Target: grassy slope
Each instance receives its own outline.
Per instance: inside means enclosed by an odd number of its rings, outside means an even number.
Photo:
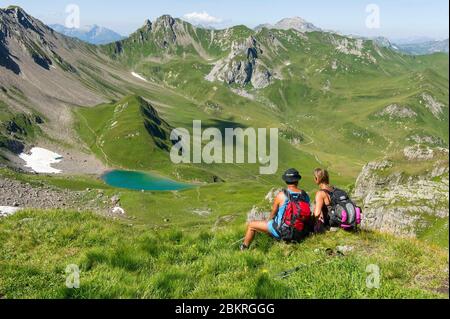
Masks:
[[[448,254],[442,249],[416,241],[396,239],[392,237],[363,232],[359,234],[349,234],[342,232],[312,237],[299,245],[289,246],[258,236],[255,249],[241,254],[234,243],[243,235],[243,227],[230,225],[212,231],[211,226],[187,230],[172,228],[167,230],[151,231],[147,228],[119,223],[86,213],[56,212],[35,212],[29,211],[0,221],[0,296],[8,298],[227,298],[425,298],[448,297],[439,293],[445,285],[447,279],[444,270],[448,263]],[[65,269],[68,264],[77,264],[81,270],[81,289],[68,290],[65,286]],[[367,289],[366,284],[366,267],[371,264],[377,264],[381,270],[381,289]],[[345,244],[356,248],[344,257],[327,257],[323,250]],[[286,280],[278,279],[276,275],[303,263],[307,266]]]
[[[138,98],[130,96],[117,103],[98,106],[94,108],[78,109],[76,113],[78,120],[76,128],[82,138],[96,155],[112,167],[117,167],[157,172],[171,177],[190,181],[211,182],[214,176],[219,176],[223,180],[233,182],[249,180],[262,180],[266,183],[278,182],[279,176],[259,176],[259,165],[250,164],[236,165],[204,165],[173,165],[170,161],[168,152],[157,148],[143,126],[143,117],[138,111]],[[144,97],[149,99],[155,106],[163,119],[167,121],[171,127],[182,127],[192,131],[192,119],[202,120],[203,129],[213,126],[223,130],[229,127],[277,127],[273,120],[268,120],[269,115],[261,115],[252,120],[253,125],[232,117],[224,116],[216,117],[205,113],[203,108],[191,103],[187,103],[184,97],[171,96],[172,100],[166,98],[164,106],[159,102],[160,96],[146,92]],[[291,166],[301,167],[305,172],[310,172],[319,165],[313,156],[302,152],[288,144],[286,140],[280,140],[280,161],[279,165],[280,171]],[[114,115],[114,109],[119,105],[123,105],[128,102],[129,107],[123,111],[120,118]],[[252,109],[256,114],[256,106],[244,104],[244,106]],[[134,134],[139,133],[139,137],[127,138],[130,133]],[[110,126],[115,122],[119,122],[115,127]],[[311,180],[307,180],[308,185],[312,186]],[[117,153],[118,149],[123,150]]]
[[[113,104],[100,105],[95,108],[78,109],[79,121],[78,126],[80,135],[86,142],[97,156],[111,166],[119,166],[125,164],[127,168],[134,169],[141,169],[145,167],[151,167],[155,162],[162,161],[162,157],[161,152],[147,131],[145,125],[146,116],[142,113],[141,106],[143,102],[136,97],[132,96]]]

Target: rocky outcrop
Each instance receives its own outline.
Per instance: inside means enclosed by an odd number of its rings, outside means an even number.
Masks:
[[[430,160],[434,158],[434,150],[427,146],[423,146],[423,145],[418,144],[416,145],[404,148],[404,155],[408,160],[413,161],[419,161]]]
[[[387,161],[369,163],[363,169],[357,180],[353,196],[356,201],[363,203],[363,217],[362,228],[390,233],[400,236],[414,237],[423,229],[429,226],[427,217],[440,218],[448,218],[449,192],[449,175],[448,161],[436,161],[433,167],[424,174],[415,176],[409,176],[395,169],[394,163]]]
[[[0,150],[3,148],[15,154],[18,154],[24,151],[26,141],[29,142],[30,135],[34,135],[38,132],[40,132],[39,124],[43,124],[43,120],[39,116],[33,115],[22,114],[18,114],[12,115],[8,110],[3,110],[5,116],[10,114],[10,118],[0,122]]]
[[[420,101],[421,104],[422,102],[425,106],[437,119],[441,119],[441,118],[443,114],[443,108],[446,106],[435,99],[435,98],[430,95],[426,93],[421,94],[422,101]]]
[[[440,138],[435,136],[425,135],[413,134],[407,138],[407,141],[411,141],[416,143],[419,144],[425,144],[435,146],[442,146],[446,143]]]
[[[271,72],[262,65],[258,64],[255,69],[251,78],[251,82],[254,88],[258,89],[262,89],[270,85],[271,84],[272,76]]]
[[[363,39],[352,39],[335,35],[330,35],[330,40],[331,44],[335,46],[336,51],[348,55],[352,55],[364,59],[373,64],[376,64],[377,62],[376,58],[370,53],[370,50],[365,49],[365,43]]]
[[[378,113],[377,114],[378,117],[387,117],[391,120],[400,119],[406,119],[413,118],[417,116],[417,113],[415,112],[411,109],[405,106],[401,106],[397,104],[391,104]]]
[[[2,137],[0,134],[0,151],[2,147],[3,148],[9,151],[14,154],[19,154],[23,152],[25,148],[25,145],[20,141],[14,139]]]
[[[209,81],[220,81],[229,84],[237,84],[241,86],[245,86],[250,83],[251,83],[254,88],[261,89],[270,85],[272,80],[272,72],[265,66],[260,57],[263,53],[263,51],[255,38],[251,35],[245,42],[239,43],[233,42],[231,48],[230,54],[225,58],[220,60],[216,63],[211,71],[205,78]]]

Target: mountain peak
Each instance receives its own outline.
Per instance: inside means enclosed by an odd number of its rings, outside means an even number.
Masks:
[[[11,5],[6,8],[7,9],[2,9],[0,8],[1,11],[10,12],[21,12],[26,14],[25,10],[24,10],[19,6],[15,5]]]
[[[10,6],[5,9],[0,9],[0,15],[2,18],[0,21],[4,24],[3,28],[5,33],[7,33],[7,29],[12,28],[17,28],[13,26],[15,25],[19,26],[27,30],[31,30],[42,35],[49,30],[46,25],[45,25],[40,21],[34,18],[28,14],[25,10],[18,6]]]
[[[303,23],[307,23],[307,21],[301,17],[297,16],[289,18],[285,18],[279,21],[278,23],[287,22],[292,22]]]
[[[288,30],[293,29],[302,32],[306,32],[321,31],[321,29],[317,27],[313,24],[298,16],[294,17],[288,18],[285,18],[279,21],[274,25],[268,24],[264,24],[257,27],[256,30],[261,30],[262,28],[275,29],[284,30]]]
[[[160,25],[163,27],[168,28],[172,28],[175,23],[176,23],[176,19],[174,19],[171,15],[165,14],[167,15],[163,15],[160,17],[155,21],[155,25]]]
[[[299,31],[309,32],[314,31],[319,31],[321,30],[311,23],[300,17],[294,17],[292,18],[286,18],[279,21],[275,26],[276,28],[281,29],[287,30],[292,29]]]
[[[5,9],[0,9],[0,11],[14,18],[19,22],[24,21],[22,20],[27,20],[29,21],[34,19],[29,15],[27,14],[25,10],[18,6],[10,5],[12,6],[9,6]]]
[[[152,29],[153,24],[152,23],[149,19],[146,19],[143,26],[141,28],[143,31],[150,32]]]

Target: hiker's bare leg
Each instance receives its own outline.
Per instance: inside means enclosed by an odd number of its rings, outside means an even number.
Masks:
[[[253,241],[257,232],[265,233],[269,233],[268,225],[268,221],[253,221],[255,222],[250,222],[248,225],[247,232],[245,237],[244,244],[245,246],[249,247],[250,245]]]

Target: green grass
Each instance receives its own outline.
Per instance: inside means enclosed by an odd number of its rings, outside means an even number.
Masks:
[[[95,176],[56,175],[52,175],[19,173],[6,168],[0,168],[0,177],[12,179],[20,181],[24,183],[29,183],[36,187],[49,186],[53,186],[57,188],[78,191],[82,191],[88,188],[95,189],[112,189],[102,181],[99,177]]]
[[[424,220],[427,222],[427,226],[419,230],[418,234],[418,238],[427,242],[435,244],[448,249],[449,245],[449,219],[445,218],[431,217],[425,216]]]
[[[341,232],[315,236],[298,245],[287,245],[274,242],[264,236],[258,236],[252,249],[244,254],[238,251],[236,242],[243,236],[244,224],[227,225],[213,231],[210,227],[187,229],[173,228],[158,230],[116,222],[87,213],[26,211],[0,221],[0,295],[4,298],[302,298],[448,298],[439,292],[448,280],[448,274],[443,271],[448,265],[448,254],[443,249],[417,241],[396,239],[392,237],[365,232],[354,234]],[[366,288],[366,267],[372,264],[379,265],[381,272],[380,289]],[[70,264],[78,265],[81,271],[79,289],[67,289],[65,269]],[[344,257],[327,257],[323,250],[339,245],[350,245],[355,249]],[[306,264],[301,270],[285,280],[276,277],[280,272],[294,268],[301,264]]]

